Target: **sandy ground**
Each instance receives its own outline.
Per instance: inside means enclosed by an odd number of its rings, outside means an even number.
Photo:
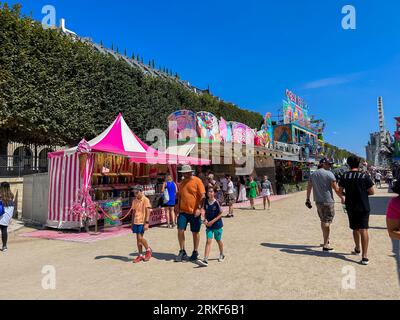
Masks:
[[[371,199],[373,210],[371,221],[370,266],[359,265],[359,257],[349,254],[354,247],[346,216],[340,204],[336,205],[337,212],[331,239],[336,253],[325,254],[320,251],[321,235],[319,221],[315,208],[311,211],[304,206],[305,193],[299,193],[274,203],[271,212],[245,210],[236,210],[236,218],[225,220],[224,237],[227,259],[222,263],[212,259],[208,268],[200,268],[192,263],[176,263],[172,261],[178,250],[176,231],[163,228],[153,228],[145,235],[154,251],[154,258],[149,262],[135,265],[131,262],[137,253],[135,239],[130,235],[89,244],[21,238],[18,234],[30,230],[26,228],[10,234],[9,252],[0,254],[1,275],[0,280],[3,289],[0,293],[0,299],[223,299],[400,299],[396,261],[392,252],[392,244],[385,229],[385,208],[391,196],[380,190],[377,196]],[[43,266],[54,266],[56,274],[56,290],[42,289]],[[191,234],[187,233],[187,252],[192,250]],[[214,243],[211,259],[219,257],[217,247]],[[203,255],[205,235],[203,230],[200,251]],[[345,281],[350,274],[354,282]],[[350,284],[350,289],[343,286],[343,282]]]

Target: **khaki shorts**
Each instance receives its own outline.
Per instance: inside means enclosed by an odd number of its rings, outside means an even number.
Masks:
[[[324,203],[322,204],[316,204],[319,217],[320,217],[322,223],[332,223],[335,215],[335,204],[333,203]]]

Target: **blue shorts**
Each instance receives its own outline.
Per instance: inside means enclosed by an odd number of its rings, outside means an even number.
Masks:
[[[200,232],[201,226],[201,216],[197,217],[194,216],[194,214],[180,213],[178,219],[177,223],[178,227],[178,230],[182,230],[186,231],[187,225],[189,222],[190,224],[191,232],[197,233]]]
[[[218,229],[211,229],[207,228],[206,233],[207,239],[211,239],[215,238],[216,241],[221,241],[223,232],[223,230],[222,228]]]
[[[144,226],[145,225],[136,225],[134,224],[132,228],[133,235],[134,234],[139,234],[143,235],[145,233]]]

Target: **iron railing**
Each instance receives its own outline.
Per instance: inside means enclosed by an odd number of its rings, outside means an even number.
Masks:
[[[0,177],[21,177],[25,175],[37,173],[43,173],[48,171],[48,160],[42,158],[30,156],[18,156],[0,155]]]

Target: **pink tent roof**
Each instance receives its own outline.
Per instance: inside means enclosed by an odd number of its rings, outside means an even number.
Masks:
[[[134,162],[156,164],[182,164],[205,165],[209,165],[210,161],[207,159],[202,159],[172,155],[165,153],[159,152],[146,144],[137,137],[128,126],[123,118],[122,114],[119,114],[115,121],[101,134],[88,142],[91,152],[99,152],[116,154],[128,157]],[[73,154],[77,152],[77,147],[55,152],[49,154],[49,158]]]

